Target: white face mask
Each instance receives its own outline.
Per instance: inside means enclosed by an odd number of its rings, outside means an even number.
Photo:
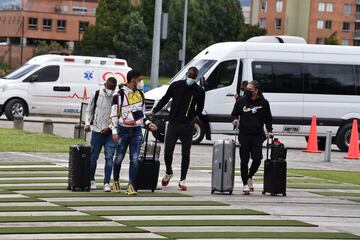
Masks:
[[[106,89],[105,90],[107,96],[112,96],[114,94],[114,90]]]
[[[144,84],[143,80],[142,80],[138,82],[136,88],[139,90],[143,90],[144,86]]]
[[[186,82],[188,86],[191,86],[195,81],[196,80],[188,77],[187,76]]]

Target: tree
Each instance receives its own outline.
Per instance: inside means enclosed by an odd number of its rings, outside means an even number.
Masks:
[[[241,39],[245,41],[253,37],[259,36],[263,36],[266,35],[267,32],[266,29],[261,28],[260,29],[258,25],[251,25],[247,24],[245,29],[247,30],[244,33],[243,39]]]
[[[331,34],[329,38],[325,38],[324,40],[324,44],[327,45],[339,45],[337,38],[337,33],[335,30],[335,32]]]
[[[38,41],[36,42],[36,46],[34,49],[34,56],[43,55],[43,54],[47,54],[52,51],[60,51],[64,50],[64,47],[57,42],[56,41],[52,41],[49,43],[48,43],[45,41]]]
[[[133,11],[122,19],[117,28],[116,34],[113,38],[113,42],[115,51],[118,57],[125,58],[128,62],[131,67],[139,70],[145,73],[147,70],[147,66],[146,51],[143,50],[149,46],[150,40],[147,34],[147,29],[138,11]]]

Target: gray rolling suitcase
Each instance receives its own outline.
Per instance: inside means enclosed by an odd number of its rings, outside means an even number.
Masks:
[[[235,154],[236,144],[234,140],[219,140],[214,143],[213,149],[212,172],[212,178],[211,193],[213,194],[215,191],[220,192],[229,192],[229,194],[232,194],[234,186],[234,181],[235,159]]]

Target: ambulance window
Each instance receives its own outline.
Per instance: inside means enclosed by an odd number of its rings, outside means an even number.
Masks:
[[[229,86],[231,85],[234,79],[235,74],[237,65],[237,60],[228,60],[230,61],[225,61],[219,64],[214,70],[208,78],[207,80],[206,89],[208,90],[220,88],[224,87]]]
[[[57,81],[59,77],[59,66],[55,66],[56,65],[52,66],[48,66],[41,69],[35,73],[34,74],[34,75],[38,75],[39,80],[36,82],[50,82]]]

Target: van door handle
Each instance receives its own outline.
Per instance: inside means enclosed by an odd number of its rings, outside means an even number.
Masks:
[[[226,96],[230,97],[234,97],[235,95],[236,94],[228,93]]]
[[[68,86],[54,86],[53,89],[54,91],[69,92],[70,91],[70,87]]]

